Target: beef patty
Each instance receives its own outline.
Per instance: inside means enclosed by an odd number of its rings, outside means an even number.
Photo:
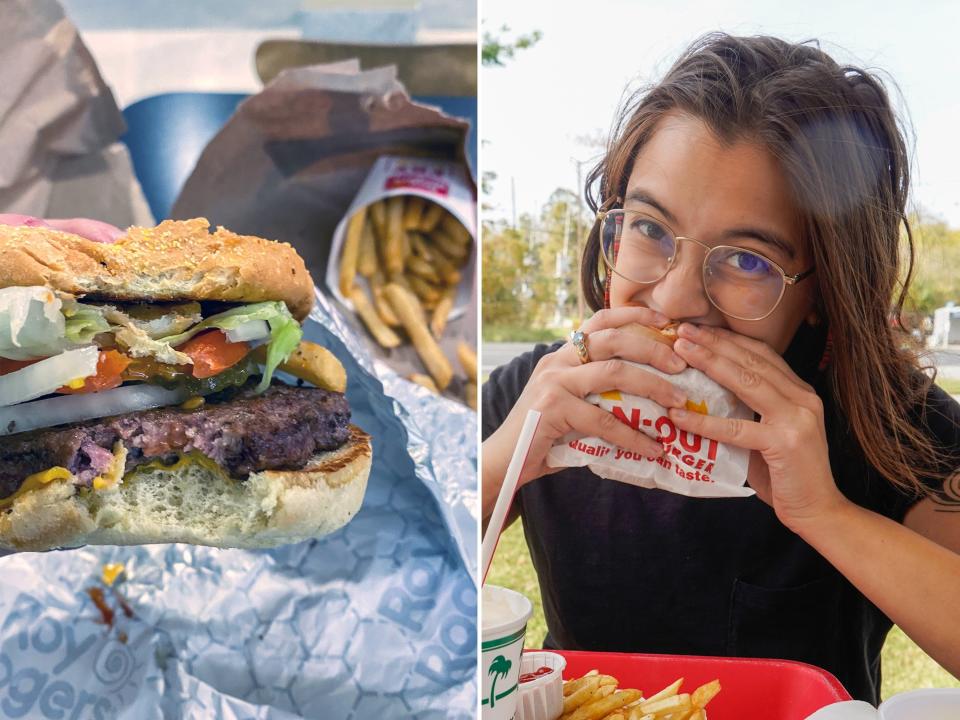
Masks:
[[[57,466],[64,467],[76,476],[78,485],[89,487],[95,477],[107,470],[113,458],[113,447],[119,439],[127,449],[126,472],[141,464],[157,459],[173,461],[178,453],[199,452],[216,462],[234,478],[245,479],[250,473],[265,470],[299,470],[316,454],[341,447],[349,437],[350,410],[344,394],[308,387],[294,387],[276,383],[260,396],[247,391],[221,403],[210,402],[195,410],[170,407],[131,413],[91,422],[0,437],[0,499],[8,497],[18,490],[27,476]]]

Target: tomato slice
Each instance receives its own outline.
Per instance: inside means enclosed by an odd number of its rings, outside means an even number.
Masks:
[[[0,358],[0,375],[5,375],[16,371],[40,361],[45,358],[39,358],[27,360],[15,360],[4,358]]]
[[[108,350],[99,352],[97,367],[97,373],[92,376],[85,378],[83,386],[75,389],[67,386],[59,388],[57,392],[68,394],[76,394],[101,391],[118,387],[122,384],[124,372],[131,361],[129,357],[115,350]]]
[[[188,355],[193,361],[192,373],[195,378],[207,378],[216,375],[239,362],[250,352],[249,344],[245,342],[231,343],[221,330],[215,329],[200,333],[176,349]]]

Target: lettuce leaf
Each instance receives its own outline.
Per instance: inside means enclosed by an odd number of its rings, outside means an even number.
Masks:
[[[251,320],[265,320],[274,328],[274,319],[285,318],[295,322],[284,303],[276,301],[269,301],[238,306],[212,316],[195,325],[188,330],[178,334],[159,339],[173,347],[183,343],[204,330],[215,328],[226,330],[237,327]]]
[[[64,334],[66,338],[73,343],[83,344],[91,342],[96,335],[111,330],[111,326],[104,316],[104,310],[98,307],[72,302],[72,306],[64,306],[65,326]]]
[[[252,320],[264,320],[270,325],[271,335],[266,352],[266,361],[262,378],[255,391],[261,393],[269,387],[273,372],[280,363],[286,360],[298,345],[302,337],[302,330],[299,323],[292,316],[284,302],[269,301],[239,306],[210,317],[182,333],[161,339],[171,346],[179,345],[206,329],[215,328],[226,330],[232,329]]]
[[[65,349],[64,334],[64,319],[61,313],[61,300],[50,289],[42,287],[8,287],[0,290],[0,357],[21,360],[56,354]]]
[[[287,312],[286,317],[278,316],[268,320],[271,330],[271,338],[267,346],[265,367],[261,380],[256,389],[256,393],[262,393],[269,387],[273,373],[278,365],[287,359],[299,344],[302,337],[302,329],[298,322]]]

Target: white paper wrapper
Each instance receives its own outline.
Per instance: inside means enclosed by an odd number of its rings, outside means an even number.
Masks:
[[[465,165],[433,159],[381,156],[374,164],[347,212],[334,231],[330,259],[328,263],[325,278],[328,289],[344,305],[351,307],[351,303],[339,290],[339,272],[342,249],[349,219],[364,207],[381,199],[401,195],[415,195],[442,206],[461,222],[473,238],[470,257],[462,272],[463,279],[460,283],[450,319],[460,317],[472,301],[472,281],[476,265],[476,207],[472,185],[467,176]]]
[[[660,458],[639,455],[612,445],[599,438],[570,436],[550,450],[547,461],[551,467],[588,467],[600,477],[617,480],[641,487],[657,488],[692,497],[743,497],[753,495],[754,491],[745,485],[749,459],[749,451],[714,441],[676,428],[664,408],[652,400],[615,391],[586,397],[588,401],[616,415],[622,422],[662,442],[666,453]],[[753,413],[731,393],[697,370],[691,368],[670,376],[644,364],[644,370],[664,378],[687,395],[688,409],[719,417],[753,419]]]
[[[45,553],[22,553],[0,558],[4,581],[0,586],[0,717],[91,720],[254,719],[258,720],[404,718],[469,720],[477,707],[476,559],[477,555],[476,415],[462,405],[437,397],[385,370],[380,381],[372,375],[373,362],[325,297],[320,296],[304,329],[306,338],[328,346],[346,366],[353,421],[373,435],[373,466],[362,510],[345,528],[324,538],[270,550],[251,551],[177,545],[94,547]],[[127,575],[118,589],[133,612],[129,618],[109,589],[105,591],[107,605],[116,612],[113,627],[105,626],[86,589],[103,586],[100,570],[109,562],[124,563]]]

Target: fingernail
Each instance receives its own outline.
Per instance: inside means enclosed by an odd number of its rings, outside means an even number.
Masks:
[[[701,332],[698,327],[690,323],[684,323],[679,330],[684,334],[686,334],[695,337]]]
[[[686,398],[685,394],[676,391],[673,395],[674,406],[675,405],[678,407],[684,407],[686,403]]]
[[[688,413],[685,409],[677,408],[670,411],[673,417],[677,420],[682,420],[686,418]]]
[[[663,314],[657,311],[653,311],[653,317],[655,322],[663,323],[667,323],[669,320],[669,318]]]
[[[694,350],[697,346],[689,340],[682,338],[678,338],[675,344],[675,349],[690,351]]]
[[[687,366],[684,360],[675,354],[670,357],[668,364],[669,368],[677,371],[682,370]]]

